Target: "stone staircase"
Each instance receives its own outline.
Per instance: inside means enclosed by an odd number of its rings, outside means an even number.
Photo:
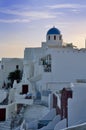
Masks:
[[[11,130],[10,126],[11,122],[10,118],[9,120],[3,121],[5,122],[0,122],[0,130]]]

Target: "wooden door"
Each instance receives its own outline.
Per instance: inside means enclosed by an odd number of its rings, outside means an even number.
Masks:
[[[0,121],[5,121],[6,113],[6,109],[4,108],[0,108]]]
[[[26,94],[28,91],[28,85],[22,85],[22,94]]]

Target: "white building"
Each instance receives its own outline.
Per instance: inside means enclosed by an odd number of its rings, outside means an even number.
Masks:
[[[76,48],[71,44],[68,44],[64,45],[61,32],[56,28],[54,27],[47,32],[46,37],[46,42],[42,42],[42,46],[38,48],[25,48],[24,55],[24,72],[23,77],[24,77],[28,80],[29,80],[33,87],[35,87],[36,92],[37,91],[40,91],[40,93],[44,92],[46,90],[57,90],[63,88],[63,86],[67,86],[72,82],[85,82],[86,76],[86,70],[85,72],[86,64],[86,49],[80,49],[80,50]]]

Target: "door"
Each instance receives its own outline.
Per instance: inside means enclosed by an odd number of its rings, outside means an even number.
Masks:
[[[28,91],[28,85],[22,85],[22,94],[26,94]]]
[[[4,108],[0,108],[0,121],[5,121],[6,113],[6,109]]]

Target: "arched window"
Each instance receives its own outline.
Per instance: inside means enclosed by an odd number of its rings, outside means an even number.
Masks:
[[[54,40],[56,40],[56,36],[54,34]]]
[[[48,40],[50,40],[50,36],[48,36]]]

